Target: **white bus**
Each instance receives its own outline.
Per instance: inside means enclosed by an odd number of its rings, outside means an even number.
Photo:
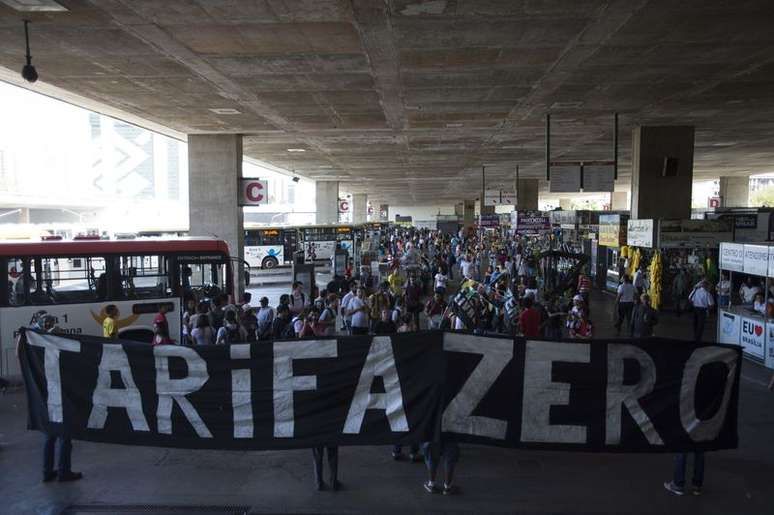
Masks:
[[[245,261],[253,268],[270,269],[292,263],[293,253],[297,250],[298,234],[298,229],[294,227],[268,227],[266,228],[252,228],[244,230],[244,253]]]
[[[22,242],[0,242],[0,271],[5,271],[6,279],[0,281],[0,376],[15,377],[20,374],[15,352],[15,337],[19,328],[29,326],[37,313],[43,311],[56,318],[56,325],[63,333],[101,335],[106,306],[113,304],[118,308],[117,324],[119,337],[151,343],[153,335],[152,322],[162,303],[167,305],[170,336],[179,343],[183,300],[188,296],[199,298],[224,293],[233,296],[232,264],[225,241],[203,238],[186,238],[177,240],[140,239],[111,241],[100,240]]]
[[[299,228],[301,244],[305,253],[305,259],[309,261],[321,260],[325,261],[329,261],[334,252],[337,242],[344,249],[348,251],[350,256],[353,256],[355,233],[354,227],[350,225],[317,225],[303,227]]]

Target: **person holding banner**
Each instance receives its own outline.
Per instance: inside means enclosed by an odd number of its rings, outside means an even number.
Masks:
[[[686,468],[688,457],[688,453],[680,453],[675,456],[674,467],[674,476],[673,480],[664,483],[664,488],[674,494],[680,496],[685,495],[685,482]],[[691,493],[696,496],[701,495],[704,476],[704,452],[699,451],[694,453],[694,466],[692,482],[693,488]]]

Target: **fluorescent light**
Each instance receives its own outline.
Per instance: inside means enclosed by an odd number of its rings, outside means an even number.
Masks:
[[[214,113],[216,114],[223,115],[233,115],[242,114],[237,109],[231,108],[210,108],[209,110]]]
[[[0,0],[1,2],[18,11],[29,12],[65,12],[69,10],[53,0]]]
[[[306,150],[302,148],[288,148],[287,151],[290,152],[305,152]]]
[[[445,127],[450,128],[459,128],[464,126],[464,124],[462,123],[447,123],[446,122]]]

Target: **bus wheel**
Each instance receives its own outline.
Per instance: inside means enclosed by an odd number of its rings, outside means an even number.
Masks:
[[[278,260],[274,257],[266,257],[262,262],[262,269],[272,269],[277,267],[279,263],[278,264]]]

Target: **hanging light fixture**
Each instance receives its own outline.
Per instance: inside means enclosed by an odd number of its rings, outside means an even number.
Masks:
[[[26,47],[26,63],[23,68],[21,74],[24,79],[31,83],[37,82],[39,76],[35,68],[31,63],[31,59],[28,28],[29,20],[24,20],[25,35]]]

